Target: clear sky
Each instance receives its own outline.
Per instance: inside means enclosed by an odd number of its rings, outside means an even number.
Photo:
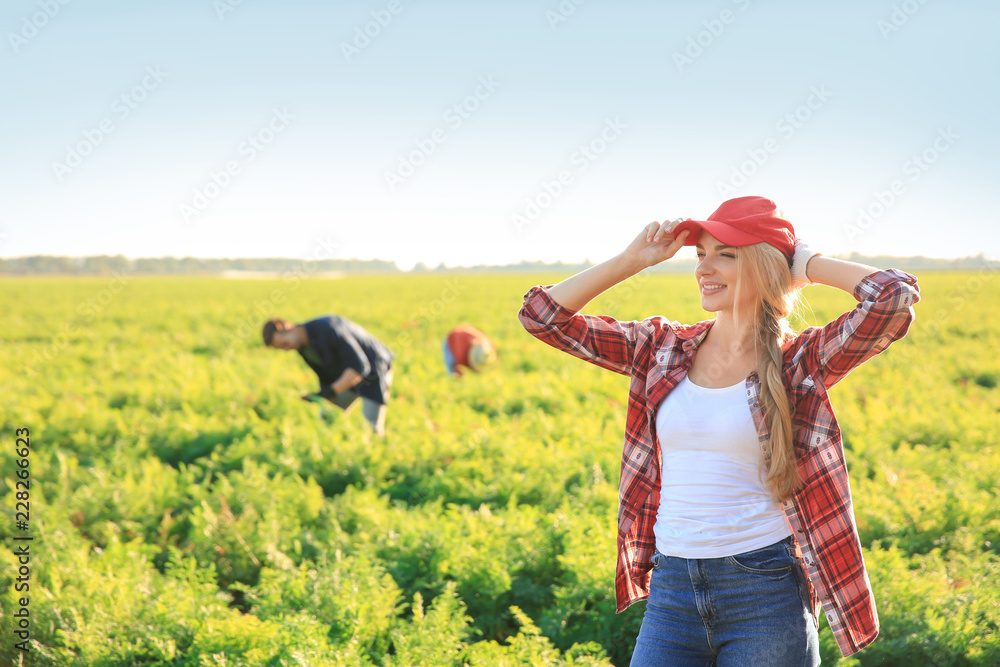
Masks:
[[[837,3],[765,0],[693,2],[363,0],[355,2],[248,0],[6,0],[0,10],[2,115],[0,257],[32,254],[233,257],[355,257],[454,265],[609,258],[651,220],[706,216],[727,197],[759,193],[778,201],[802,237],[822,252],[1000,258],[1000,222],[995,207],[1000,108],[1000,3],[990,0],[849,0]]]

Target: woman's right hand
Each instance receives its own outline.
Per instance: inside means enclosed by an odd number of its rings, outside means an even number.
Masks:
[[[687,237],[688,231],[683,231],[676,239],[670,230],[681,221],[679,220],[662,224],[654,222],[646,226],[626,250],[606,261],[591,267],[549,288],[548,293],[550,297],[565,308],[573,312],[578,312],[594,298],[615,285],[633,276],[642,270],[672,257],[683,244]]]
[[[690,231],[684,230],[676,238],[671,230],[683,220],[678,219],[662,223],[656,222],[649,223],[630,244],[623,254],[640,270],[653,266],[673,257],[684,244]]]

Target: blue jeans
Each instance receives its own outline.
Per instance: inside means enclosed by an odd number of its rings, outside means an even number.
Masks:
[[[630,667],[670,666],[767,667],[815,666],[820,663],[817,625],[810,610],[808,587],[803,569],[794,556],[794,545],[791,536],[767,547],[729,557],[700,559],[686,559],[654,553],[650,593]]]
[[[443,351],[444,359],[448,374],[454,373],[455,365],[455,358],[448,344],[447,338],[446,338],[443,345]]]

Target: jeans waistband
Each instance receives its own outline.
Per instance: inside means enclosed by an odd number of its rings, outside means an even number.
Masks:
[[[742,553],[752,553],[769,549],[781,548],[786,550],[794,546],[794,539],[790,534],[789,536],[769,545],[730,555],[711,558],[687,558],[675,556],[667,556],[655,549],[651,561],[654,568],[658,567],[662,560],[668,558],[675,558],[685,561],[700,561],[721,559],[739,555]]]

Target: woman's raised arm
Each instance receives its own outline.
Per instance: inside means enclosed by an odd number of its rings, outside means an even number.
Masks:
[[[653,222],[646,226],[623,252],[608,260],[562,281],[549,289],[549,296],[569,311],[578,312],[589,302],[608,289],[649,267],[671,258],[683,245],[688,234],[686,230],[675,238],[671,230],[677,221],[663,223]]]
[[[808,280],[815,284],[821,284],[837,288],[847,292],[853,294],[856,287],[864,278],[881,270],[871,266],[840,259],[831,258],[821,255],[815,255],[809,260],[805,270]]]

